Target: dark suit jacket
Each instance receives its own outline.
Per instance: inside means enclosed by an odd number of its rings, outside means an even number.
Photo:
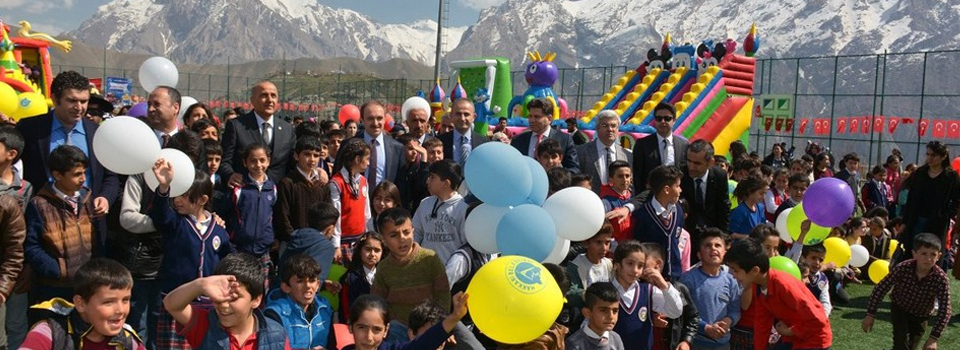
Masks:
[[[727,173],[715,166],[710,169],[707,178],[706,184],[705,203],[700,203],[696,198],[695,179],[690,178],[688,170],[685,165],[681,168],[684,173],[681,182],[681,195],[687,202],[690,208],[685,224],[687,230],[695,238],[699,236],[700,227],[716,227],[724,232],[728,232],[730,208],[731,204],[729,199]]]
[[[606,165],[600,163],[600,155],[597,149],[597,140],[592,141],[576,147],[577,154],[580,167],[580,173],[586,174],[591,176],[591,187],[594,192],[599,193],[603,178],[600,178],[600,169]],[[617,160],[621,160],[625,159],[629,164],[633,164],[633,153],[616,143],[612,147],[616,154],[615,156]]]
[[[396,184],[400,168],[406,163],[404,155],[405,147],[400,143],[394,139],[388,134],[384,132],[383,134],[384,144],[383,143],[385,157],[384,162],[385,168],[383,181],[389,181]],[[361,129],[355,137],[364,140],[365,132]],[[369,188],[371,195],[375,187],[372,185],[374,181],[368,178]]]
[[[651,171],[658,166],[662,165],[660,154],[661,147],[658,143],[657,134],[652,134],[638,140],[635,145],[633,151],[634,157],[633,168],[633,172],[635,193],[639,193],[646,189],[647,185],[648,176]],[[678,135],[673,135],[673,142],[675,165],[682,166],[686,165],[686,150],[689,142],[683,137]]]
[[[236,172],[246,175],[247,171],[243,165],[242,153],[249,144],[262,142],[262,135],[257,120],[257,116],[251,112],[227,122],[221,140],[221,145],[223,149],[223,160],[219,170],[220,175],[227,179]],[[273,119],[273,134],[272,143],[269,147],[271,151],[270,165],[267,171],[268,177],[275,182],[279,182],[291,168],[293,153],[296,141],[293,126],[275,115]]]
[[[442,134],[437,137],[443,144],[444,159],[454,159],[453,149],[454,139],[454,132],[452,131],[447,133]],[[471,139],[471,144],[472,150],[489,141],[489,138],[476,132],[472,132]]]
[[[551,130],[547,138],[556,140],[564,150],[562,164],[563,168],[568,170],[575,174],[580,172],[580,168],[576,149],[571,136],[563,132],[555,130]],[[511,144],[516,149],[522,154],[527,157],[532,136],[532,132],[528,130],[518,135],[512,139]]]
[[[21,158],[23,162],[23,171],[22,178],[28,181],[36,188],[41,188],[49,182],[48,171],[48,160],[50,152],[51,126],[54,117],[52,112],[45,115],[20,120],[16,127],[23,137],[25,142]],[[91,178],[89,182],[91,188],[92,198],[105,197],[112,207],[119,197],[120,189],[119,177],[114,173],[104,168],[99,162],[93,147],[93,140],[99,125],[91,121],[84,119],[82,121],[86,134],[89,163]],[[106,235],[106,220],[96,220],[95,224],[99,232],[98,236],[100,246],[95,249],[102,249],[105,243]]]

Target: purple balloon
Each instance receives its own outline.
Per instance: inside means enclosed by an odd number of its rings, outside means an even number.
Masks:
[[[846,182],[836,178],[821,178],[813,183],[804,194],[803,206],[808,218],[815,224],[825,227],[837,227],[842,225],[854,213],[855,203],[854,195],[850,187]]]
[[[147,102],[139,102],[131,107],[128,113],[129,116],[142,118],[147,116],[148,111]]]

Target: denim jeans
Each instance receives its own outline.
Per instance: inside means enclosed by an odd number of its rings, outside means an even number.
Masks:
[[[133,289],[131,293],[130,310],[127,319],[127,323],[135,329],[143,341],[147,349],[151,350],[155,349],[155,344],[157,328],[157,323],[159,316],[159,309],[161,306],[160,287],[159,280],[153,279],[149,279],[145,280],[137,279],[134,283]]]

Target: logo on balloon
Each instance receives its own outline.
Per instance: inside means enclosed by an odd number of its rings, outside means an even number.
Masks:
[[[514,260],[509,263],[506,268],[507,279],[511,285],[518,291],[527,294],[537,293],[545,288],[545,284],[541,280],[542,269],[539,267],[526,261]]]
[[[19,103],[21,107],[27,107],[29,106],[31,102],[30,99],[26,98],[21,98],[23,99],[20,99]]]

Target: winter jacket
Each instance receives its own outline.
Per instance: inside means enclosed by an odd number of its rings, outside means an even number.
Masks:
[[[13,291],[24,265],[24,242],[26,234],[26,225],[19,202],[13,195],[0,195],[0,295],[6,300]]]
[[[149,215],[155,194],[145,183],[143,175],[130,175],[126,180],[122,198],[121,211],[119,217],[119,223],[122,229],[113,239],[112,257],[128,268],[135,279],[153,280],[157,278],[163,254],[161,246],[162,234],[158,231]]]
[[[85,335],[91,331],[92,326],[83,320],[75,310],[72,304],[60,298],[55,298],[31,307],[31,312],[36,312],[50,328],[50,335],[40,334],[40,336],[50,336],[51,350],[73,350],[80,349]],[[129,325],[124,324],[120,333],[109,340],[109,344],[113,345],[115,350],[135,350],[144,348],[143,342]]]
[[[27,226],[27,234],[24,244],[26,260],[31,266],[40,285],[67,288],[72,288],[72,277],[79,268],[91,258],[96,237],[91,219],[92,205],[88,189],[80,190],[76,213],[71,205],[53,191],[52,184],[48,184],[32,198],[24,215]]]
[[[233,187],[230,195],[232,207],[226,215],[227,232],[230,234],[231,240],[238,251],[254,255],[259,257],[269,252],[270,248],[274,241],[273,220],[273,208],[277,200],[277,191],[273,182],[268,179],[262,185],[258,184],[246,174],[244,184],[240,187]]]
[[[319,294],[315,294],[313,303],[310,307],[310,316],[305,313],[303,307],[298,304],[287,294],[275,289],[267,295],[268,305],[265,313],[268,317],[280,320],[290,342],[290,349],[312,349],[318,346],[329,348],[332,323],[333,309],[329,302]]]

